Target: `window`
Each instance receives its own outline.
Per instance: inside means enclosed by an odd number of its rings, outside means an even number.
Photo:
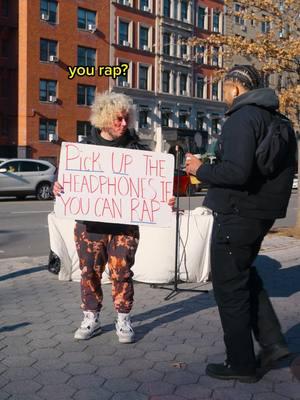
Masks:
[[[1,16],[6,17],[10,16],[9,15],[9,0],[2,0],[1,12]]]
[[[218,136],[219,131],[220,119],[216,118],[215,118],[213,119],[212,120],[212,135],[216,136],[217,134]]]
[[[178,4],[178,0],[173,0],[173,18],[176,19],[177,19],[179,9]]]
[[[220,12],[218,10],[214,10],[213,13],[213,32],[219,32],[220,26]]]
[[[202,112],[197,112],[196,123],[196,129],[200,131],[203,131],[204,121],[204,117]]]
[[[90,48],[78,46],[77,55],[77,65],[80,66],[95,66],[96,60],[96,50],[92,48]]]
[[[146,66],[140,65],[139,68],[139,88],[142,89],[148,89],[148,67]]]
[[[162,127],[168,127],[169,125],[169,118],[170,112],[168,111],[163,110],[162,113],[162,118],[161,116],[162,122]]]
[[[124,21],[119,21],[119,44],[121,45],[125,45],[124,42],[129,42],[129,23]]]
[[[196,57],[197,63],[202,64],[204,64],[204,60],[205,48],[204,46],[197,46],[196,49]]]
[[[89,25],[89,24],[96,25],[96,12],[89,10],[81,8],[78,8],[77,15],[77,25],[79,29],[82,29],[87,30]]]
[[[140,0],[140,9],[145,11],[150,8],[149,5],[149,0]]]
[[[213,47],[212,52],[212,65],[214,66],[218,66],[219,56],[219,48],[217,47]]]
[[[212,85],[212,99],[214,100],[218,100],[218,82],[213,82]]]
[[[57,5],[58,7],[57,1],[53,0],[41,0],[40,3],[40,14],[42,17],[42,14],[46,16],[48,22],[55,23],[57,22]]]
[[[20,164],[19,168],[19,172],[35,172],[39,171],[39,167],[38,169],[39,164],[35,162],[25,161],[21,161]]]
[[[171,37],[170,33],[166,33],[166,31],[163,35],[163,54],[166,55],[170,55],[170,47]]]
[[[166,17],[170,17],[170,8],[171,10],[170,4],[170,0],[164,0],[163,5],[163,15]]]
[[[56,56],[57,54],[57,41],[50,40],[46,39],[40,39],[40,60],[43,61],[49,61],[50,54]]]
[[[201,29],[205,29],[205,22],[206,12],[205,8],[201,7],[198,7],[198,27]]]
[[[186,0],[182,0],[181,3],[181,20],[183,21],[187,21],[188,17],[188,5]]]
[[[3,165],[3,168],[6,168],[8,172],[12,173],[19,172],[20,162],[21,161],[11,161],[4,164],[6,165]]]
[[[180,112],[179,119],[179,128],[187,128],[187,114],[185,113]]]
[[[56,96],[57,81],[53,80],[45,80],[41,79],[40,82],[39,95],[40,101],[50,101],[50,96]]]
[[[170,72],[168,71],[163,71],[162,82],[162,91],[168,93],[169,93],[170,89]]]
[[[264,33],[269,33],[271,28],[271,26],[270,21],[265,20],[261,22],[261,32]],[[264,15],[261,17],[266,18],[266,16]]]
[[[119,60],[119,65],[123,64],[127,64],[129,67],[126,72],[126,75],[120,75],[118,78],[118,86],[127,87],[131,86],[130,85],[128,71],[132,70],[131,69],[130,64],[128,61],[125,61]]]
[[[196,88],[196,97],[200,98],[204,98],[204,78],[199,76],[197,77]]]
[[[90,134],[91,132],[91,123],[88,121],[77,121],[77,139],[79,135],[86,136]]]
[[[48,140],[49,136],[49,134],[54,134],[56,133],[56,129],[57,121],[53,119],[40,119],[39,134],[39,140],[44,141]]]
[[[239,15],[235,15],[234,17],[234,21],[235,23],[240,25],[244,25],[244,19]],[[235,13],[239,13],[238,14],[242,12],[243,11],[243,7],[239,4],[235,4],[234,9]]]
[[[148,48],[149,44],[149,39],[148,41],[149,33],[149,28],[142,26],[140,26],[140,33],[139,37],[140,45],[140,49],[142,49],[147,50],[144,48]]]
[[[139,128],[147,128],[148,126],[148,115],[149,111],[147,106],[141,106],[139,112]]]
[[[182,44],[180,47],[180,54],[181,58],[186,58],[187,54],[187,46],[186,44]]]
[[[95,86],[85,85],[78,85],[77,88],[77,104],[79,105],[83,105],[90,106],[93,104],[95,95]]]
[[[180,94],[183,95],[188,94],[186,93],[187,89],[187,75],[185,74],[181,74],[180,77]]]

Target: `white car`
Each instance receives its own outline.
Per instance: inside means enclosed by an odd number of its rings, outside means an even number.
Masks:
[[[31,159],[10,159],[1,163],[0,164],[0,196],[15,196],[19,199],[23,199],[28,195],[36,195],[38,200],[47,200],[52,198],[52,191],[51,187],[55,180],[56,176],[56,167],[48,161]]]

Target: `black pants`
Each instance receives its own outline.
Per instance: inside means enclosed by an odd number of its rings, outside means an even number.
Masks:
[[[252,264],[258,253],[263,239],[273,224],[275,220],[262,220],[246,218],[234,214],[230,215],[214,214],[214,220],[211,247],[211,258],[212,280],[216,301],[218,306],[223,329],[228,362],[238,371],[248,373],[255,372],[255,357],[253,345],[252,332],[261,346],[264,347],[284,340],[280,325],[268,296],[263,286],[263,282]]]

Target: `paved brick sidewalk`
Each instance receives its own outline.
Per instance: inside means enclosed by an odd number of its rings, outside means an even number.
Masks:
[[[207,362],[224,360],[224,349],[219,318],[212,293],[179,293],[173,300],[163,301],[167,291],[152,288],[145,284],[135,284],[134,326],[137,334],[137,342],[131,345],[120,345],[114,331],[114,314],[110,293],[110,285],[104,286],[105,304],[102,314],[103,334],[85,342],[73,341],[73,334],[81,320],[79,284],[72,282],[60,282],[44,268],[46,257],[32,259],[25,258],[0,260],[0,400],[9,399],[19,400],[54,399],[96,400],[114,399],[139,400],[148,399],[157,400],[204,399],[227,400],[231,399],[242,400],[300,400],[300,382],[294,377],[287,362],[282,364],[279,369],[271,371],[257,384],[246,384],[214,380],[204,375],[205,367]],[[293,352],[300,353],[300,301],[299,282],[300,242],[293,239],[270,236],[264,241],[263,250],[257,262],[268,288]],[[183,287],[197,287],[195,283]]]

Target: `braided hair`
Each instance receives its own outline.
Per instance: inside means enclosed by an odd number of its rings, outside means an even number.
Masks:
[[[242,85],[249,90],[253,90],[258,88],[261,87],[261,77],[257,69],[251,65],[236,65],[228,71],[228,72],[225,76],[224,81],[231,81],[240,83]]]

